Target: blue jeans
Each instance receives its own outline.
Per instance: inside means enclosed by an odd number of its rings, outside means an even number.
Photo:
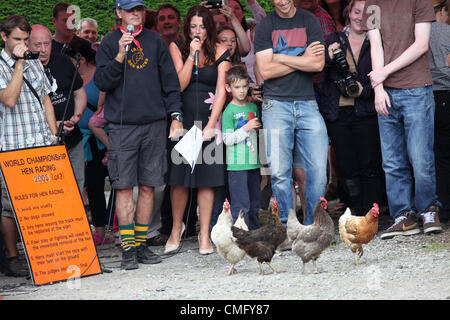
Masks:
[[[417,211],[424,211],[431,205],[441,206],[436,194],[436,184],[434,154],[433,148],[434,140],[434,119],[435,105],[431,86],[410,89],[385,89],[389,97],[391,104],[388,116],[378,116],[383,163],[383,168],[386,178],[386,188],[391,218],[395,218],[399,215],[408,212],[414,212],[417,216]]]
[[[306,174],[306,188],[305,192],[306,202],[306,211],[304,224],[308,225],[314,222],[313,213],[315,205],[325,193],[327,178],[328,137],[326,127],[315,100],[295,101],[291,102],[265,99],[262,106],[262,117],[268,164],[271,170],[271,179],[273,193],[278,202],[280,219],[283,224],[287,223],[288,215],[293,203],[292,194],[292,167],[294,146],[300,151],[302,164]]]

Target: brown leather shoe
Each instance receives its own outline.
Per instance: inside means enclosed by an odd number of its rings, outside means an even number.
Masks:
[[[417,220],[412,212],[408,212],[400,215],[396,217],[394,223],[387,229],[382,233],[380,238],[383,240],[393,238],[394,236],[401,235],[405,236],[412,235],[420,233],[420,229]]]
[[[438,233],[442,231],[442,228],[440,224],[439,215],[439,207],[433,205],[428,208],[425,212],[420,213],[421,218],[422,216],[423,224],[424,234]]]

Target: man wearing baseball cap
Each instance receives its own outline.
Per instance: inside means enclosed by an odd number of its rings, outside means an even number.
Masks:
[[[143,1],[141,0],[116,0],[116,9],[123,9],[128,10],[141,6],[145,9],[146,7]]]
[[[145,6],[142,0],[116,0],[116,15],[122,20],[119,28],[105,36],[98,49],[96,56],[96,72],[94,78],[95,83],[100,90],[106,92],[104,115],[109,124],[108,168],[113,188],[117,190],[116,204],[122,245],[122,269],[128,270],[138,268],[138,263],[151,264],[161,262],[161,258],[149,250],[146,244],[146,235],[154,199],[154,187],[164,185],[167,168],[166,135],[166,122],[171,120],[169,137],[177,137],[182,130],[181,105],[179,80],[167,46],[158,34],[143,27],[145,12]],[[134,185],[140,187],[135,213],[134,209],[133,192]]]

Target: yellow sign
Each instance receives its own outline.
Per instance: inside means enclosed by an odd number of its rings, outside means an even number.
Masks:
[[[80,277],[101,273],[101,269],[91,231],[82,200],[65,146],[60,145],[0,152],[0,165],[24,246],[28,263],[34,283],[39,285],[73,278],[74,269]]]

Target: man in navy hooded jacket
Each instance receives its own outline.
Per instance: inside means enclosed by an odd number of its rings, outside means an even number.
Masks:
[[[120,27],[106,36],[99,47],[96,56],[96,70],[94,81],[99,89],[106,92],[104,115],[109,124],[108,170],[112,181],[112,187],[117,190],[116,206],[122,243],[122,269],[128,270],[138,268],[138,262],[148,264],[161,262],[161,258],[149,250],[146,245],[146,235],[153,206],[154,187],[163,185],[167,169],[166,130],[167,119],[171,120],[170,137],[177,138],[182,128],[180,89],[178,77],[167,46],[158,34],[143,27],[145,12],[145,6],[142,0],[116,0],[116,14],[121,20]],[[136,185],[140,186],[135,215],[133,197],[133,188]],[[128,25],[133,27],[132,33],[127,29]]]

